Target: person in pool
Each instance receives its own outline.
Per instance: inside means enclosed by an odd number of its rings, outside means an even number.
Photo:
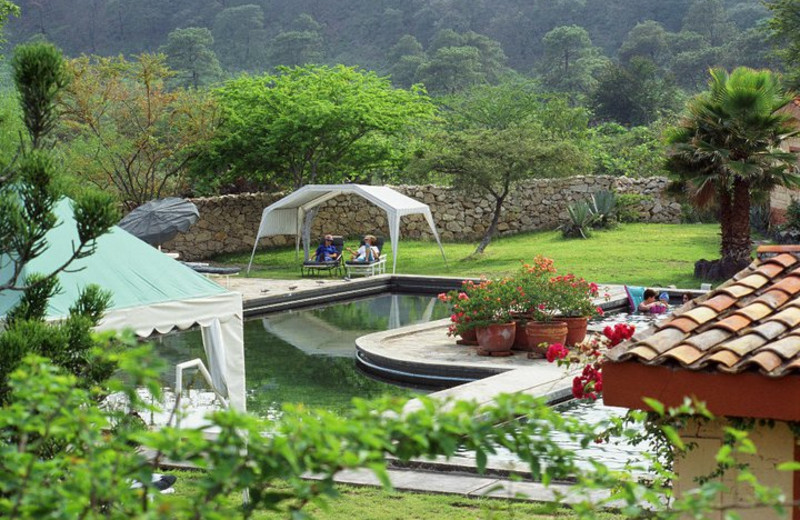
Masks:
[[[658,293],[652,289],[646,289],[643,295],[644,299],[639,305],[637,310],[641,313],[659,314],[665,312],[667,307],[663,302],[658,299]]]

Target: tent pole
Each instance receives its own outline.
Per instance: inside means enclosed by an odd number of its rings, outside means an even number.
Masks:
[[[257,236],[254,244],[250,259],[247,270],[247,274],[249,275],[253,261],[256,250],[260,237]]]

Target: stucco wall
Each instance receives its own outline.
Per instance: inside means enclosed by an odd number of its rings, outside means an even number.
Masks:
[[[612,189],[619,193],[635,193],[651,196],[652,200],[639,206],[641,221],[676,223],[680,221],[680,205],[664,194],[667,179],[659,177],[639,179],[600,176],[596,177],[576,177],[554,180],[536,180],[528,182],[507,198],[498,226],[500,235],[555,228],[568,219],[567,205],[575,201],[588,199],[595,191]],[[204,259],[220,253],[250,251],[263,209],[283,195],[258,193],[193,199],[200,212],[200,219],[190,231],[163,245],[166,250],[180,252],[183,258],[189,260]],[[493,208],[493,200],[480,196],[471,197],[444,187],[423,185],[394,187],[399,191],[429,205],[438,230],[445,241],[472,241],[481,237],[489,224]],[[388,236],[387,218],[384,212],[357,196],[349,195],[335,198],[322,205],[312,227],[312,237],[328,232],[353,237],[367,233]],[[432,238],[424,219],[418,215],[403,218],[401,225],[401,236],[416,239]],[[293,244],[294,236],[276,236],[262,239],[259,245],[263,247]]]
[[[776,470],[777,464],[794,460],[796,439],[785,422],[776,422],[773,426],[757,425],[748,434],[758,450],[755,455],[738,455],[737,461],[748,464],[750,469],[756,476],[761,484],[782,489],[788,501],[793,499],[793,472]],[[716,469],[715,457],[723,441],[723,423],[718,421],[705,424],[692,423],[680,434],[686,444],[696,444],[696,447],[683,456],[676,458],[674,469],[679,479],[672,484],[676,494],[680,496],[687,491],[698,486],[696,479],[713,473]],[[737,482],[738,471],[731,469],[723,475],[722,482],[730,491],[719,494],[714,506],[746,505],[753,502],[752,486],[744,482]],[[773,511],[762,508],[743,508],[735,510],[743,520],[761,520],[769,518],[779,518]],[[713,519],[723,519],[723,512],[717,512],[707,517]]]

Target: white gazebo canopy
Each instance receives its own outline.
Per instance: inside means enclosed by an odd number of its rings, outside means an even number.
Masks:
[[[386,212],[389,224],[389,233],[393,256],[392,273],[396,271],[396,265],[400,232],[400,218],[406,215],[421,214],[425,217],[444,258],[444,251],[428,205],[400,193],[386,186],[373,186],[354,184],[344,184],[340,185],[307,185],[279,200],[264,209],[248,267],[249,273],[259,238],[275,235],[296,235],[296,249],[299,251],[302,224],[306,214],[309,210],[341,194],[355,194],[369,201]]]

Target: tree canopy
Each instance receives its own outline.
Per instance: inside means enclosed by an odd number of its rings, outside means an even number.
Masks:
[[[230,180],[242,177],[268,185],[294,189],[308,183],[335,183],[351,180],[365,180],[379,170],[391,171],[402,158],[402,143],[395,138],[413,131],[415,127],[433,116],[434,107],[423,91],[417,88],[406,90],[393,88],[388,79],[371,72],[349,67],[307,66],[281,69],[277,75],[243,76],[228,82],[215,92],[224,116],[220,130],[194,166],[197,171],[212,171],[222,179]]]

